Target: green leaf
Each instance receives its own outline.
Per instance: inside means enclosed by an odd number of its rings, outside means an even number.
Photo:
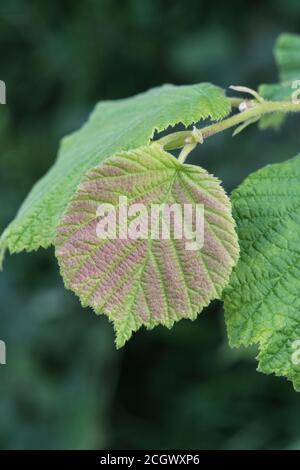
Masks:
[[[153,136],[156,131],[162,131],[178,123],[182,123],[187,126],[202,119],[210,118],[217,121],[230,113],[230,103],[220,88],[205,83],[191,86],[180,86],[166,85],[132,97],[116,101],[108,101],[99,103],[87,123],[78,131],[63,139],[57,160],[48,173],[35,185],[22,205],[16,217],[3,234],[0,243],[0,252],[8,247],[11,252],[19,252],[23,250],[34,250],[40,247],[47,247],[53,243],[56,227],[79,183],[86,171],[117,151],[125,150],[147,144]]]
[[[282,100],[288,101],[292,100],[292,95],[298,87],[293,87],[293,80],[300,80],[300,36],[298,35],[285,33],[285,34],[280,35],[275,44],[274,51],[275,60],[277,65],[280,83],[274,84],[262,84],[259,88],[259,93],[265,100],[283,101]],[[260,129],[264,129],[271,127],[278,129],[285,119],[285,114],[281,113],[273,113],[275,114],[263,116],[260,120],[259,125]]]
[[[117,154],[89,171],[80,185],[59,226],[56,241],[56,254],[66,286],[76,293],[84,306],[90,306],[98,313],[104,313],[113,321],[116,332],[116,343],[119,348],[130,338],[132,333],[144,325],[148,328],[161,324],[171,328],[174,323],[183,318],[195,319],[197,315],[212,299],[219,298],[238,257],[238,244],[231,212],[231,204],[218,180],[201,168],[180,163],[170,154],[164,151],[157,142],[148,146]],[[204,205],[204,246],[198,244],[192,251],[189,247],[188,235],[192,229],[186,221],[182,237],[177,238],[172,230],[169,239],[163,239],[161,231],[156,232],[159,236],[151,237],[151,204],[163,204],[170,209],[170,205],[179,204],[182,209],[184,204],[191,204],[195,211],[197,203]],[[144,236],[137,239],[130,237],[101,239],[97,235],[99,216],[98,208],[101,203],[110,203],[119,215],[119,196],[126,196],[130,204],[141,203],[145,205],[141,214],[147,215],[147,228],[142,223]],[[125,224],[117,218],[117,236]],[[133,219],[133,213],[130,222],[137,223]],[[163,217],[160,212],[160,224]]]
[[[262,84],[259,88],[259,93],[264,99],[274,101],[291,101],[292,94],[295,90],[291,86],[291,84]],[[259,121],[259,127],[262,131],[272,126],[277,131],[284,121],[287,116],[283,113],[277,113],[269,114],[261,117]]]
[[[279,129],[285,120],[286,117],[284,113],[271,113],[273,114],[269,114],[262,116],[259,120],[258,124],[260,130],[265,130],[271,128],[275,130],[279,130]]]
[[[280,35],[275,45],[274,53],[279,72],[279,77],[281,82],[289,81],[291,82],[294,80],[300,79],[300,36],[296,34],[285,33]]]
[[[281,83],[283,84],[271,84],[267,85],[267,84],[260,85],[259,89],[259,93],[263,98],[267,100],[280,101],[291,101],[293,92],[296,90],[291,87],[291,84],[285,83]]]
[[[232,193],[233,215],[236,220],[241,252],[240,258],[234,270],[229,283],[224,292],[226,321],[231,346],[249,345],[256,342],[259,346],[259,371],[286,376],[293,382],[295,389],[300,390],[300,366],[293,363],[292,359],[294,342],[300,339],[300,170],[300,155],[293,159],[281,164],[270,165],[251,175]]]

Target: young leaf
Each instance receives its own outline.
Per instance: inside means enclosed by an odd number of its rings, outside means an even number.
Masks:
[[[293,363],[294,342],[300,339],[300,176],[300,156],[281,164],[270,165],[249,176],[232,195],[233,213],[236,220],[241,250],[240,258],[231,276],[230,281],[224,292],[226,322],[231,346],[249,345],[253,343],[259,343],[259,371],[286,376],[293,382],[295,389],[300,390],[300,365]]]
[[[178,123],[182,123],[186,126],[205,118],[218,120],[226,116],[230,111],[230,103],[221,89],[210,84],[204,83],[199,85],[182,86],[165,85],[127,99],[103,102],[97,105],[95,110],[86,124],[78,131],[63,139],[57,160],[52,168],[33,188],[21,207],[16,217],[4,233],[0,241],[0,253],[7,247],[12,252],[28,251],[49,246],[54,240],[56,226],[62,215],[79,182],[88,169],[100,163],[109,156],[121,150],[125,150],[147,144],[153,136],[155,131],[161,131]]]
[[[183,318],[195,319],[197,315],[212,299],[219,298],[238,257],[238,244],[229,200],[217,179],[201,168],[180,163],[170,154],[164,151],[159,144],[154,143],[149,146],[117,154],[89,171],[79,186],[59,226],[55,244],[57,257],[66,286],[76,292],[84,306],[92,306],[96,313],[104,313],[113,321],[116,332],[116,343],[119,348],[130,338],[132,333],[144,325],[149,329],[160,323],[170,328],[175,322]],[[172,236],[168,239],[150,237],[150,223],[147,215],[146,238],[135,239],[129,238],[101,239],[97,236],[98,208],[101,203],[108,203],[117,209],[120,196],[126,196],[131,204],[144,203],[149,216],[152,204],[165,204],[168,208],[172,204],[194,204],[204,204],[204,246],[193,250],[187,248],[188,233],[177,239]],[[126,224],[117,220],[117,233]]]

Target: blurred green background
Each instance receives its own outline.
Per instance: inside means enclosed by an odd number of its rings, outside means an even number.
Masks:
[[[64,290],[52,250],[6,257],[4,271],[0,275],[0,338],[7,343],[7,366],[0,366],[0,449],[135,449],[139,448],[238,449],[300,448],[300,397],[285,380],[256,373],[255,350],[229,350],[227,343],[221,302],[214,302],[195,322],[181,321],[170,331],[160,327],[150,333],[142,329],[120,352],[114,349],[112,328],[105,317],[97,317],[88,309],[82,309],[74,295]],[[272,55],[272,46],[279,32],[300,32],[300,4],[298,0],[253,1],[249,3],[237,1],[215,3],[207,0],[172,1],[168,0],[88,0],[84,1],[56,0],[47,1],[0,0],[0,78],[7,84],[7,105],[0,106],[0,229],[4,228],[11,219],[34,182],[47,171],[55,157],[60,137],[82,125],[96,101],[128,96],[165,82],[178,84],[210,81],[224,87],[234,84],[256,87],[259,83],[277,81],[276,70]],[[197,162],[222,179],[227,190],[231,191],[250,172],[267,163],[280,161],[299,153],[299,117],[288,118],[281,132],[266,131],[260,134],[255,126],[232,139],[229,132],[209,140],[191,156],[190,161]]]

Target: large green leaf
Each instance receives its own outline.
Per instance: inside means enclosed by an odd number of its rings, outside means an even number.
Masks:
[[[92,306],[97,313],[105,313],[114,323],[117,337],[116,342],[119,348],[133,333],[143,325],[149,328],[159,324],[169,327],[182,318],[195,319],[198,313],[214,298],[219,298],[238,257],[238,244],[231,212],[231,204],[218,180],[201,168],[180,163],[170,154],[164,151],[158,143],[119,154],[90,170],[80,185],[59,226],[56,242],[56,252],[65,284],[79,296],[84,306]],[[153,226],[150,213],[152,204],[163,204],[170,209],[170,205],[177,204],[182,208],[189,203],[196,211],[196,204],[204,205],[204,244],[198,243],[191,251],[189,237],[193,226],[186,219],[183,232],[178,238],[172,229],[169,238],[164,238],[161,230],[156,231],[158,236],[150,237]],[[99,217],[98,207],[102,203],[110,203],[119,215],[119,196],[127,197],[131,205],[135,203],[145,204],[138,216],[131,214],[131,221],[142,225],[138,232],[145,234],[137,239],[127,236],[103,239],[96,236]],[[117,215],[117,230],[124,227]],[[162,212],[156,219],[162,220]],[[177,222],[173,219],[172,227]]]
[[[300,390],[300,366],[293,362],[294,349],[300,339],[300,155],[293,159],[281,164],[270,165],[249,176],[232,194],[233,213],[236,220],[241,252],[240,258],[234,270],[229,283],[224,292],[226,319],[231,346],[249,345],[253,343],[259,343],[259,371],[285,376],[293,381],[295,389]]]
[[[21,207],[16,217],[3,234],[0,243],[0,251],[4,251],[6,247],[12,252],[19,252],[23,250],[34,250],[41,246],[48,247],[54,240],[56,226],[62,215],[79,182],[88,169],[99,163],[109,156],[118,151],[137,147],[148,143],[156,131],[161,131],[178,123],[182,123],[187,126],[202,119],[209,118],[216,120],[221,119],[229,113],[230,105],[222,90],[210,84],[204,84],[181,86],[166,85],[127,99],[99,103],[87,123],[78,131],[63,139],[57,161],[50,170],[33,188]]]

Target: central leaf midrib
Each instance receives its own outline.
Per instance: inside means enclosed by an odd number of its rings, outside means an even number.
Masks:
[[[153,239],[149,238],[148,239],[147,251],[146,256],[144,262],[135,278],[135,280],[138,276],[140,280],[141,278],[142,280],[144,273],[150,255],[152,251]],[[172,190],[174,184],[177,178],[180,171],[179,169],[175,169],[174,171],[174,175],[170,184],[169,188],[160,204],[165,204],[167,201]],[[139,288],[142,288],[142,283],[137,283],[137,286],[132,296],[132,301],[130,305],[132,306],[134,303],[136,299]],[[169,312],[168,304],[166,301],[167,311],[167,316]],[[144,294],[147,302],[148,303],[146,292],[144,290]],[[160,274],[160,278],[162,278],[159,268],[158,270]],[[161,213],[158,215],[161,216]]]

